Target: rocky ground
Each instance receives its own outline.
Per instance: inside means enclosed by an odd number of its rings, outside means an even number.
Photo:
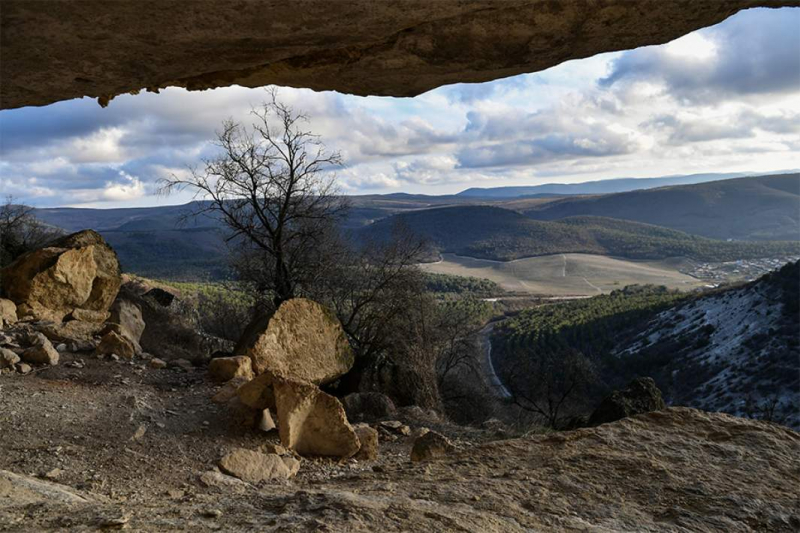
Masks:
[[[295,478],[251,484],[225,477],[210,486],[201,482],[201,474],[215,469],[221,457],[235,448],[263,450],[278,442],[276,432],[264,433],[243,426],[226,405],[208,400],[221,388],[208,380],[205,369],[152,369],[141,360],[117,361],[64,352],[59,365],[40,368],[27,375],[9,373],[0,377],[0,531],[128,529],[134,531],[381,531],[749,531],[796,531],[800,526],[800,434],[776,425],[679,408],[639,416],[592,429],[510,438],[498,430],[459,428],[413,408],[399,411],[397,418],[410,426],[411,435],[383,431],[378,461],[304,459]],[[442,460],[412,463],[409,459],[412,442],[423,426],[450,436],[457,449]]]

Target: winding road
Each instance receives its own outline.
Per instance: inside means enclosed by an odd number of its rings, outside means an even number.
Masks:
[[[481,342],[484,355],[484,364],[490,387],[499,399],[507,399],[513,396],[503,383],[497,374],[492,359],[492,348],[490,339],[494,324],[489,322],[481,331]]]

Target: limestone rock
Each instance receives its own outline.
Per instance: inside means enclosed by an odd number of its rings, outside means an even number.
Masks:
[[[332,312],[316,302],[301,298],[285,301],[270,319],[263,318],[251,324],[234,352],[238,354],[245,354],[251,358],[254,372],[257,376],[267,372],[273,375],[319,385],[331,382],[346,373],[353,366],[354,356],[340,323]]]
[[[236,393],[241,401],[246,405],[254,409],[275,409],[275,399],[273,387],[274,377],[269,373],[265,373],[246,383],[237,389]]]
[[[31,372],[33,368],[29,365],[25,363],[18,363],[17,366],[17,371],[22,374],[27,374]]]
[[[33,364],[45,364],[53,366],[58,364],[59,360],[59,354],[55,348],[48,341],[46,344],[33,346],[24,351],[21,357],[23,361]]]
[[[279,433],[282,445],[303,455],[329,456],[347,458],[357,453],[360,447],[358,437],[346,417],[344,410],[339,400],[310,384],[275,377],[274,386],[275,400],[277,411]]]
[[[220,382],[225,382],[235,378],[240,378],[253,379],[253,374],[251,360],[245,356],[237,356],[233,357],[224,357],[212,359],[209,365],[208,371],[212,380]]]
[[[133,359],[136,353],[136,348],[130,339],[114,331],[110,331],[103,336],[96,350],[98,355],[110,355],[115,354],[125,359]]]
[[[1,33],[5,35],[0,53],[4,59],[0,79],[3,109],[44,104],[85,96],[104,98],[147,88],[179,86],[195,90],[234,85],[257,87],[273,84],[363,95],[413,96],[442,85],[463,82],[479,82],[542,70],[563,62],[602,53],[668,42],[702,27],[714,25],[742,9],[761,6],[797,5],[795,0],[734,0],[716,1],[610,0],[590,2],[574,0],[406,0],[399,2],[309,0],[304,3],[300,14],[293,2],[220,2],[216,0],[194,0],[188,10],[184,1],[132,2],[82,1],[79,8],[71,2],[50,2],[47,9],[30,10],[30,1],[4,1]]]
[[[652,378],[637,378],[632,381],[626,389],[614,392],[603,400],[590,417],[588,424],[592,426],[615,421],[639,414],[664,409],[665,405],[660,391]]]
[[[4,348],[0,348],[0,369],[7,368],[13,368],[16,364],[20,362],[20,357],[14,352],[8,349]]]
[[[359,460],[364,461],[373,461],[377,459],[378,455],[378,431],[366,424],[358,424],[353,427],[355,432],[358,437],[360,444],[360,448],[354,457]]]
[[[286,466],[290,473],[290,476],[293,477],[299,472],[301,466],[301,462],[293,457],[280,457]]]
[[[146,326],[142,316],[141,308],[136,304],[126,299],[121,298],[117,298],[112,305],[110,311],[110,316],[108,321],[121,327],[121,333],[127,337],[137,345],[139,344],[143,333]]]
[[[434,431],[430,431],[416,439],[413,445],[411,453],[411,462],[417,462],[434,460],[445,457],[453,452],[455,448],[451,442],[444,436]]]
[[[70,319],[77,321],[101,323],[105,322],[110,317],[110,313],[106,311],[98,311],[78,308],[73,310],[70,314]]]
[[[360,393],[353,393],[344,397],[342,401],[349,420],[354,421],[371,420],[375,420],[392,416],[396,411],[395,405],[389,397],[381,393],[375,392],[364,392]]]
[[[121,283],[120,267],[115,253],[95,231],[86,230],[54,240],[46,247],[26,253],[0,271],[0,282],[5,293],[17,306],[17,315],[59,322],[77,310],[106,312],[116,296]]]
[[[267,480],[278,479],[287,479],[293,475],[291,471],[280,457],[274,454],[266,454],[241,448],[237,448],[223,457],[219,463],[219,467],[223,472],[250,483],[256,483]]]
[[[276,428],[276,425],[270,412],[269,409],[264,409],[260,415],[260,419],[258,423],[258,429],[264,432],[269,432]]]
[[[0,327],[13,324],[17,321],[17,308],[15,304],[11,300],[0,298]]]
[[[86,322],[78,320],[69,320],[71,321],[60,323],[48,323],[37,326],[38,330],[53,342],[75,344],[79,347],[86,350],[94,349],[94,345],[89,345],[95,342],[93,338],[103,330],[103,323],[91,322]]]

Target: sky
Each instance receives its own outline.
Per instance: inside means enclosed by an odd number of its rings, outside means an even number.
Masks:
[[[713,172],[764,172],[800,168],[800,8],[744,10],[715,26],[696,31],[667,44],[605,54],[565,63],[544,71],[478,84],[459,84],[441,87],[414,98],[365,97],[280,87],[279,99],[310,115],[309,129],[320,135],[328,149],[340,151],[345,164],[335,172],[340,191],[349,194],[393,193],[450,194],[467,188],[578,182],[624,177],[646,177]],[[223,120],[230,118],[248,124],[252,108],[268,98],[265,90],[233,87],[197,92],[174,88],[155,93],[117,96],[105,110],[93,99],[77,99],[45,106],[0,111],[0,194],[34,206],[122,207],[176,204],[191,200],[188,192],[168,197],[157,195],[158,179],[187,172],[187,168],[214,154],[213,139]]]

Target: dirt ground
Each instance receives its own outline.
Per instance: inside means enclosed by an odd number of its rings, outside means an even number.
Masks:
[[[141,362],[117,362],[66,353],[58,366],[39,369],[28,375],[0,374],[0,470],[24,476],[11,484],[0,476],[0,531],[89,531],[115,529],[138,531],[795,531],[800,530],[800,434],[778,426],[687,409],[671,409],[591,429],[497,441],[498,433],[451,425],[413,409],[397,416],[415,429],[425,426],[452,437],[459,451],[444,460],[412,464],[408,458],[414,436],[399,436],[395,442],[381,441],[380,458],[375,462],[304,459],[297,477],[284,481],[204,487],[198,476],[214,468],[223,454],[237,446],[255,450],[278,437],[244,427],[227,406],[209,401],[219,387],[208,382],[205,370],[150,369]],[[37,485],[36,489],[19,488],[22,482]]]

